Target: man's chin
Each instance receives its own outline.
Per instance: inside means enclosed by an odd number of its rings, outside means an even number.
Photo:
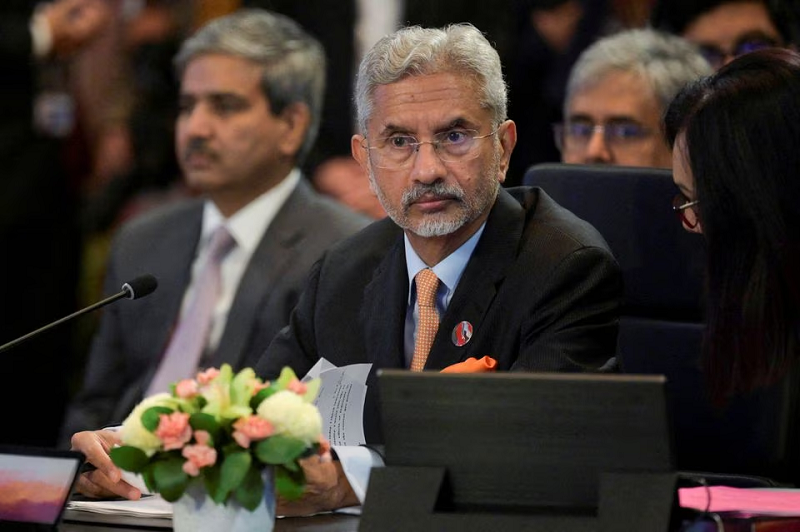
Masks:
[[[185,182],[190,188],[201,191],[206,192],[212,191],[220,188],[226,185],[225,179],[221,177],[215,172],[208,170],[192,170],[184,173]]]
[[[440,237],[449,235],[459,230],[467,223],[463,218],[455,218],[451,216],[446,217],[442,216],[428,216],[422,220],[408,228],[413,233],[423,238]]]

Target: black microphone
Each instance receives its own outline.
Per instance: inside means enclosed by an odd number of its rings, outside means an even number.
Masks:
[[[38,329],[31,332],[10,342],[0,346],[0,352],[5,351],[21,343],[26,340],[50,329],[64,322],[109,304],[122,298],[137,299],[144,297],[152,293],[157,288],[158,284],[157,279],[153,276],[149,274],[145,274],[123,284],[120,292],[114,295]]]

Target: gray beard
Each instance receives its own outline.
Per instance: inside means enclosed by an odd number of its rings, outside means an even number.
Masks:
[[[427,185],[419,184],[405,191],[401,200],[401,209],[391,205],[376,183],[372,167],[369,172],[370,185],[390,218],[401,228],[424,238],[443,236],[451,234],[470,222],[476,219],[493,204],[499,191],[500,183],[495,180],[483,180],[472,197],[467,197],[463,189],[456,184],[447,185],[440,181]],[[421,222],[414,225],[407,214],[411,204],[426,194],[432,194],[436,196],[446,196],[458,202],[460,208],[456,214],[437,213],[426,216]],[[490,168],[490,175],[496,175],[499,171],[499,160],[495,160]]]

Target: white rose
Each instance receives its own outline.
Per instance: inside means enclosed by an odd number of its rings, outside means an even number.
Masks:
[[[322,422],[320,414],[315,405],[305,402],[302,397],[293,392],[285,390],[275,393],[260,403],[257,409],[257,414],[271,423],[275,429],[275,433],[284,435],[298,439],[309,445],[317,443],[322,429]]]
[[[148,409],[155,406],[163,406],[175,409],[177,406],[177,400],[167,393],[161,393],[146,398],[136,406],[124,421],[120,430],[120,436],[123,444],[136,447],[140,449],[150,456],[161,447],[162,443],[160,439],[142,425],[141,418],[142,414]]]

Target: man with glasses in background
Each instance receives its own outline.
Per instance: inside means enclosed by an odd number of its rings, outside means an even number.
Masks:
[[[681,36],[698,45],[702,53],[716,70],[739,55],[768,47],[790,47],[795,45],[797,40],[797,9],[792,0],[660,0],[654,7],[651,19],[653,27]]]
[[[671,151],[660,129],[660,120],[666,107],[678,91],[688,82],[711,73],[712,69],[696,47],[679,37],[649,29],[634,29],[620,32],[600,39],[582,53],[571,71],[567,86],[563,115],[566,121],[554,125],[555,141],[562,153],[562,162],[573,164],[605,164],[670,168],[672,160]]]

